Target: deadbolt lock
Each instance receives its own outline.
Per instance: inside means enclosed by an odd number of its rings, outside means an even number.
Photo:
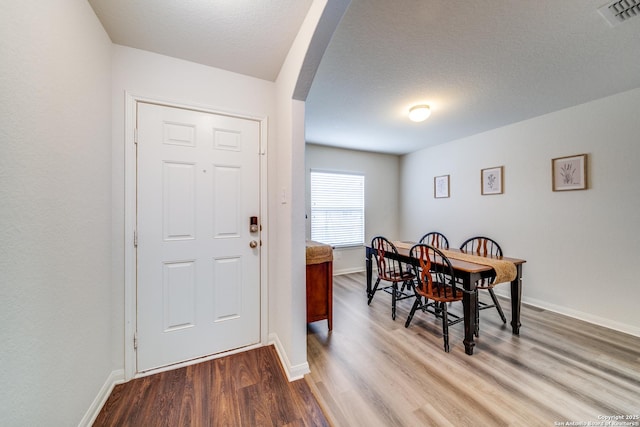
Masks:
[[[259,230],[258,221],[258,217],[256,216],[251,216],[250,219],[250,232],[258,232]]]

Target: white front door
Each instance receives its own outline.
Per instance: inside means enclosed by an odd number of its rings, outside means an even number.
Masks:
[[[258,217],[260,204],[260,125],[257,121],[142,102],[137,102],[138,151],[137,162],[137,371],[141,372],[253,344],[260,343],[260,231],[250,231],[250,217]]]

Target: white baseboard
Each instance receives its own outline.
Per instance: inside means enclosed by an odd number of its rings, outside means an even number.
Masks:
[[[528,298],[523,300],[522,303],[567,316],[610,329],[638,337],[640,337],[640,327],[622,323],[583,312],[575,310],[562,306],[556,305],[545,301]]]
[[[336,270],[333,271],[333,275],[344,275],[354,273],[364,272],[367,270],[366,269],[359,267],[355,268],[351,268]]]
[[[304,375],[310,372],[309,366],[307,362],[294,366],[292,366],[287,356],[283,346],[279,339],[278,335],[272,332],[269,336],[269,344],[273,344],[275,348],[279,358],[287,376],[288,381],[293,381],[298,380],[304,378]]]
[[[563,306],[550,303],[546,301],[533,298],[523,298],[521,303],[580,320],[596,325],[638,337],[640,337],[640,327],[616,321],[580,311]],[[495,292],[498,296],[506,299],[510,299],[509,293],[502,290],[499,292]]]
[[[101,388],[98,394],[81,420],[78,426],[81,427],[88,427],[92,426],[111,393],[116,384],[124,383],[124,369],[119,369],[121,370],[112,371]]]

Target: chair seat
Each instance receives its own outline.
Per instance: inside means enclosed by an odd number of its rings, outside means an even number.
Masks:
[[[415,292],[420,295],[428,299],[439,302],[446,302],[444,303],[460,301],[463,299],[463,292],[458,289],[454,296],[453,287],[441,285],[439,286],[434,283],[433,286],[434,290],[430,293],[425,291],[421,288],[416,288]]]
[[[491,289],[495,286],[491,283],[488,283],[491,281],[486,281],[482,280],[476,283],[476,289],[481,289],[485,290],[487,289]]]
[[[382,279],[387,281],[394,282],[402,282],[412,280],[415,278],[415,275],[409,272],[402,272],[401,274],[395,273],[397,274],[381,274]]]
[[[487,290],[493,289],[494,287],[498,285],[509,284],[509,282],[492,283],[495,277],[496,276],[492,276],[492,277],[486,279],[482,279],[476,283],[476,289]]]

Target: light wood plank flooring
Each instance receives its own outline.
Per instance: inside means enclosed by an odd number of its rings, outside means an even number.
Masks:
[[[308,326],[308,356],[311,372],[306,378],[330,422],[337,426],[553,426],[568,422],[598,423],[606,416],[640,416],[640,338],[596,326],[544,310],[523,306],[521,336],[512,335],[510,327],[503,325],[495,309],[481,311],[480,333],[473,356],[464,354],[463,323],[450,327],[451,353],[444,353],[440,324],[433,315],[417,312],[408,330],[404,324],[413,300],[399,301],[396,321],[391,320],[390,294],[378,292],[370,306],[366,305],[364,272],[334,277],[334,312],[333,331],[328,333],[326,320]],[[502,300],[507,319],[511,316],[508,301]]]

